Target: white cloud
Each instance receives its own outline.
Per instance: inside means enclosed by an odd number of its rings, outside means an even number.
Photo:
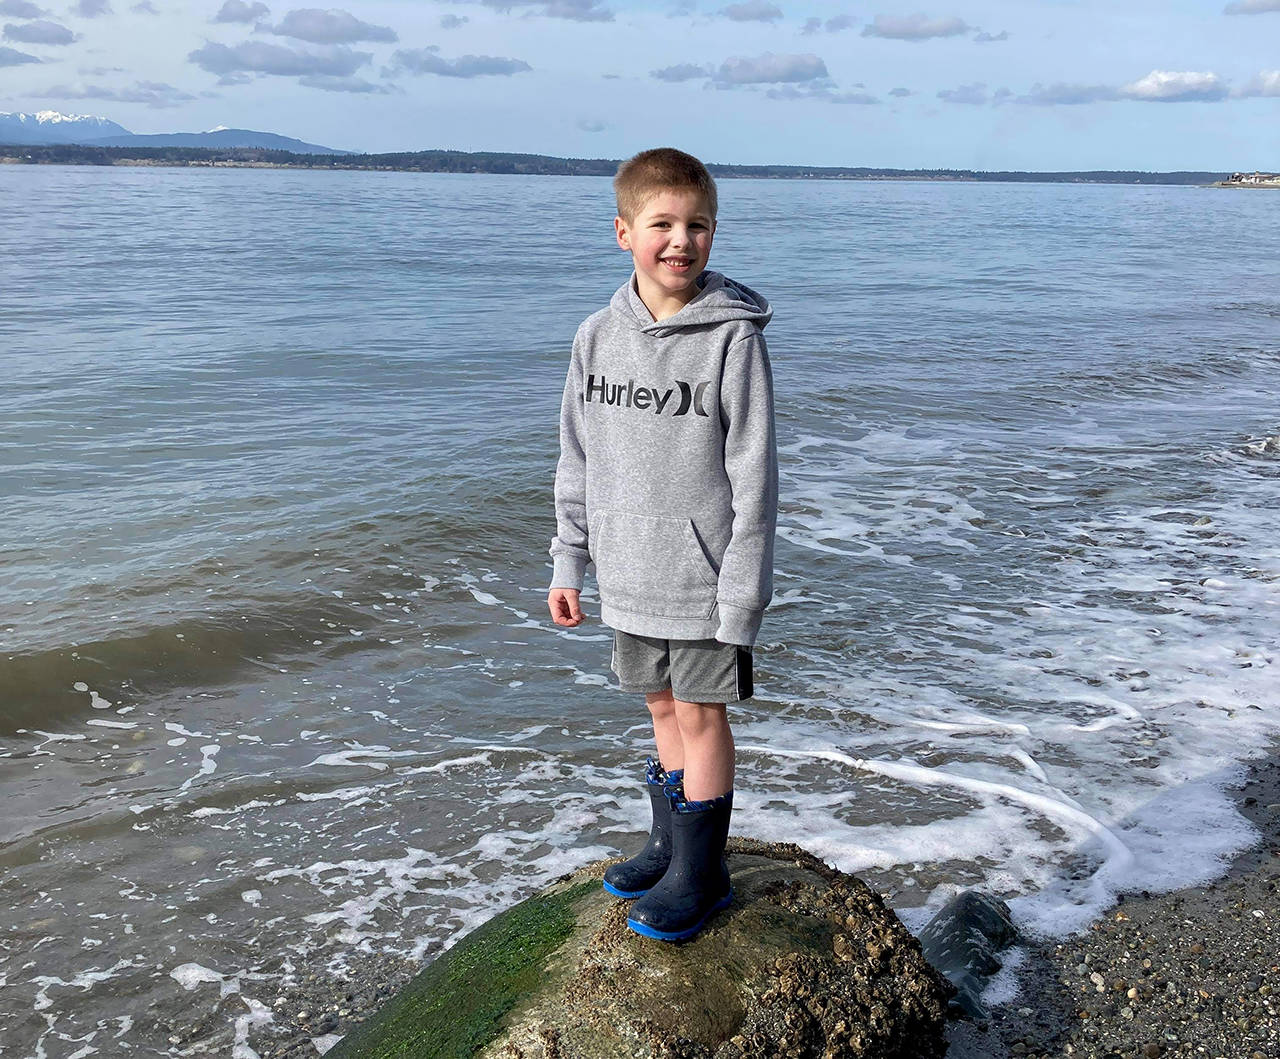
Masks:
[[[801,29],[801,35],[813,35],[824,29],[828,33],[835,33],[856,26],[861,21],[858,17],[846,14],[841,14],[828,19],[824,23],[822,19],[815,17],[808,18]]]
[[[210,42],[189,54],[190,61],[208,72],[225,76],[250,73],[284,76],[301,76],[318,75],[342,77],[349,76],[373,58],[371,54],[352,50],[344,46],[335,46],[312,52],[298,51],[288,47],[264,42],[247,41],[233,46]],[[237,83],[244,79],[236,78]]]
[[[1238,0],[1228,4],[1224,9],[1224,13],[1229,15],[1256,14],[1280,11],[1280,0]]]
[[[346,11],[335,9],[324,10],[307,8],[290,10],[280,22],[267,30],[273,34],[320,44],[340,44],[364,41],[383,42],[396,42],[399,36],[389,27],[375,25],[362,21]]]
[[[447,13],[440,18],[439,23],[440,27],[447,30],[458,28],[470,21],[469,16],[458,16],[451,13]]]
[[[769,98],[783,100],[817,100],[837,104],[860,105],[875,105],[881,102],[878,98],[864,91],[839,91],[831,86],[818,82],[801,86],[788,84],[776,86],[767,90],[766,94]]]
[[[1077,105],[1116,100],[1120,98],[1118,90],[1112,86],[1057,82],[1047,86],[1037,83],[1033,87],[1030,92],[1017,98],[1015,102],[1037,105]]]
[[[1242,87],[1236,94],[1242,97],[1280,97],[1280,70],[1262,71]]]
[[[765,53],[754,58],[742,57],[733,57],[726,60],[714,75],[714,81],[723,86],[774,83],[799,83],[828,78],[829,74],[823,60],[815,54],[777,55],[773,53]]]
[[[326,91],[359,94],[390,94],[391,89],[387,86],[368,81],[360,78],[325,75],[308,75],[299,78],[298,83],[303,86]]]
[[[93,18],[112,13],[112,9],[108,0],[78,0],[70,13],[85,18]]]
[[[766,53],[756,57],[731,57],[718,68],[695,64],[681,64],[651,71],[650,77],[667,82],[681,82],[708,78],[708,85],[723,89],[764,86],[766,97],[778,100],[816,100],[839,104],[878,104],[880,100],[866,91],[840,91],[830,77],[824,61],[815,54],[785,54]],[[858,83],[854,88],[861,90],[866,87]]]
[[[591,133],[597,133],[605,131],[609,127],[606,122],[595,119],[582,118],[577,121],[576,126],[580,130]]]
[[[481,76],[507,76],[532,70],[529,64],[520,59],[482,55],[464,55],[454,59],[446,59],[438,54],[438,50],[435,46],[422,49],[399,50],[394,53],[391,69],[392,73],[429,74],[461,78],[469,78]]]
[[[100,86],[53,86],[43,94],[48,97],[58,99],[99,100],[126,103],[141,103],[156,109],[176,107],[197,97],[166,83],[145,81],[137,81],[133,87],[119,88],[108,88]]]
[[[986,91],[986,84],[981,82],[975,82],[966,85],[962,85],[955,89],[937,91],[937,98],[951,103],[971,105],[981,105],[990,101]]]
[[[862,36],[879,37],[902,40],[917,41],[934,38],[955,36],[968,32],[971,28],[959,17],[931,18],[924,14],[915,14],[907,16],[876,15],[872,23],[863,28]]]
[[[690,64],[679,64],[651,71],[651,77],[665,82],[681,82],[696,79],[711,77],[714,73],[714,69],[709,66]]]
[[[37,57],[8,47],[0,46],[0,68],[31,63],[38,63],[42,61]]]
[[[25,19],[36,19],[48,13],[29,0],[0,0],[0,15]]]
[[[150,0],[139,0],[139,2],[132,5],[130,10],[135,13],[158,15],[159,11]]]
[[[1157,102],[1219,101],[1228,95],[1227,85],[1216,74],[1209,72],[1184,72],[1153,70],[1146,76],[1121,88],[1118,92],[1124,97],[1142,101]]]
[[[543,14],[550,17],[579,21],[613,21],[614,13],[610,10],[599,7],[598,0],[554,0],[545,6]]]
[[[1068,83],[1058,82],[1046,86],[1037,82],[1029,92],[1016,98],[1014,102],[1036,105],[1077,105],[1124,100],[1144,102],[1216,102],[1227,98],[1230,93],[1227,85],[1217,74],[1210,72],[1180,72],[1153,70],[1143,78],[1119,87],[1100,84]]]
[[[20,24],[6,24],[3,33],[4,39],[30,44],[63,45],[72,43],[76,38],[72,31],[58,23],[47,20],[38,20]]]
[[[270,9],[263,3],[259,2],[249,3],[244,0],[225,0],[221,7],[212,20],[216,23],[251,23],[267,17]]]
[[[1009,35],[1007,31],[1002,31],[998,34],[993,34],[983,31],[979,31],[973,38],[974,42],[980,43],[1003,42],[1009,40]]]
[[[767,0],[744,0],[721,9],[720,14],[734,21],[749,21],[772,22],[783,18],[783,13],[779,7]]]
[[[541,14],[545,16],[577,21],[613,21],[614,11],[600,6],[601,0],[480,0],[484,5],[503,12],[508,12],[517,6],[527,5],[542,6]]]

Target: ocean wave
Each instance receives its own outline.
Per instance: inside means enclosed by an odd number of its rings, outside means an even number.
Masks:
[[[96,710],[135,703],[155,693],[181,687],[207,688],[227,683],[256,668],[277,669],[281,658],[305,651],[311,657],[325,646],[352,641],[351,631],[362,616],[322,597],[309,600],[306,605],[249,613],[183,618],[163,626],[29,653],[0,657],[0,684],[7,692],[0,710],[0,733],[7,735],[32,726],[55,727],[82,719]]]

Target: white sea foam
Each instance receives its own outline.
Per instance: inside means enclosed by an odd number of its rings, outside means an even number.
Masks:
[[[242,997],[243,1002],[250,1009],[247,1013],[238,1015],[234,1022],[235,1034],[231,1059],[259,1059],[259,1053],[249,1045],[249,1033],[252,1028],[268,1025],[274,1020],[271,1010],[262,1002],[250,997]]]
[[[187,778],[179,787],[179,791],[185,791],[194,783],[202,777],[209,775],[216,771],[216,758],[222,747],[218,744],[205,744],[200,747],[202,758],[198,771],[193,775]]]
[[[312,760],[307,767],[323,766],[338,767],[361,765],[380,771],[388,768],[384,758],[392,759],[418,756],[418,752],[411,750],[396,751],[384,746],[357,746],[350,749],[321,755]]]
[[[31,977],[30,982],[38,987],[33,1008],[39,1012],[55,1006],[55,1001],[49,994],[50,988],[61,987],[88,992],[96,986],[117,976],[120,972],[131,969],[136,965],[134,961],[121,959],[108,968],[93,967],[77,972],[69,980],[59,976],[37,975]]]
[[[171,969],[170,976],[186,990],[191,991],[203,984],[219,984],[222,996],[239,990],[239,984],[237,980],[195,962],[188,962]]]

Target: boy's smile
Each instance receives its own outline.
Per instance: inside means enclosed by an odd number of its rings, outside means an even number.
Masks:
[[[615,219],[615,229],[619,246],[631,252],[636,272],[637,292],[655,320],[661,320],[677,312],[695,296],[698,290],[696,280],[705,268],[709,258],[716,222],[703,195],[692,189],[672,189],[659,192],[649,199],[629,224],[620,216]]]

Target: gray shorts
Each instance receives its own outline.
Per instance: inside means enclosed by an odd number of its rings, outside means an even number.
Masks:
[[[671,640],[637,635],[615,630],[611,662],[611,668],[618,677],[622,691],[652,693],[671,689],[674,697],[686,702],[721,703],[744,700],[753,696],[753,663],[751,647],[721,643],[713,638],[696,640]]]

